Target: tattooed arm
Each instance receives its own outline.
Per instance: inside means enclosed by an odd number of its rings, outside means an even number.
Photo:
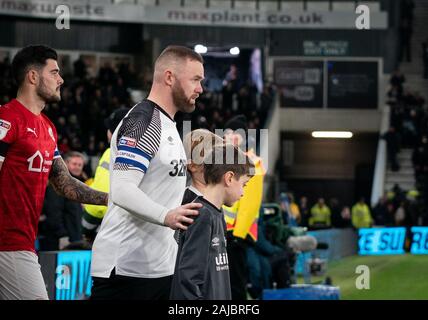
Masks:
[[[50,173],[49,180],[52,185],[57,193],[62,196],[70,200],[82,203],[88,204],[103,205],[107,205],[108,199],[108,193],[97,191],[89,187],[83,183],[71,176],[67,167],[65,163],[61,157],[53,160],[52,168]]]

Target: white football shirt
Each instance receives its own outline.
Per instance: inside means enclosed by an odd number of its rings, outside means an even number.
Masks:
[[[111,142],[110,175],[110,188],[108,209],[93,245],[91,275],[97,277],[108,278],[115,267],[115,274],[127,276],[145,278],[156,278],[173,275],[177,250],[177,245],[173,237],[175,231],[163,225],[167,211],[180,206],[186,185],[186,157],[182,142],[176,128],[176,124],[163,109],[151,101],[144,100],[131,109],[114,132]]]

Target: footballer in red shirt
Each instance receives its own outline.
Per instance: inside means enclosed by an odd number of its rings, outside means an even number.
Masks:
[[[12,72],[18,87],[17,97],[7,104],[0,107],[0,299],[48,299],[47,293],[34,247],[37,234],[37,228],[42,208],[48,179],[59,194],[71,200],[83,203],[106,205],[109,197],[106,193],[95,191],[71,176],[57,149],[57,135],[54,125],[42,112],[47,103],[61,101],[60,88],[63,83],[57,62],[57,53],[51,48],[41,45],[24,47],[15,56],[12,63]]]

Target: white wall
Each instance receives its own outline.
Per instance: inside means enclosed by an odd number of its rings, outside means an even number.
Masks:
[[[354,109],[348,110],[340,109],[317,109],[295,108],[280,108],[280,130],[285,131],[292,131],[301,132],[319,130],[345,130],[355,132],[379,132],[380,127],[381,113],[379,110],[359,110]]]

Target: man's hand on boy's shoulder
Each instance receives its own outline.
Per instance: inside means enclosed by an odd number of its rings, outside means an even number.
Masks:
[[[165,217],[164,224],[174,230],[179,229],[183,230],[187,230],[187,225],[193,224],[193,219],[190,218],[190,216],[197,216],[199,213],[197,209],[201,208],[203,205],[199,203],[189,203],[184,205],[183,205],[174,209],[170,210]]]

